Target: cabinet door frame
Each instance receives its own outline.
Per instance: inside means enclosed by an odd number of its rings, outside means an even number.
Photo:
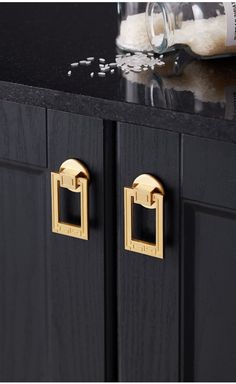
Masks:
[[[236,145],[232,143],[183,134],[181,142],[182,175],[181,186],[181,276],[180,347],[180,381],[236,381],[235,361],[236,353],[236,333],[233,329],[233,324],[236,320],[236,312],[231,303],[235,301],[233,283],[236,270],[236,245],[234,245],[234,236],[236,236],[236,200],[235,196],[236,180],[234,167],[236,163]]]
[[[154,128],[124,123],[119,123],[117,130],[117,159],[118,213],[117,217],[118,223],[118,325],[119,351],[119,381],[178,381],[179,377],[179,272],[179,232],[179,135]],[[131,186],[135,178],[144,173],[149,173],[156,177],[163,183],[165,191],[165,222],[164,226],[165,250],[164,260],[137,253],[124,250],[124,187]],[[155,230],[155,223],[146,210],[137,212],[138,231],[140,236],[152,234]]]

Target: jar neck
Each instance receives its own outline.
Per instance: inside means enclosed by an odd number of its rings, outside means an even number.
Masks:
[[[146,13],[146,25],[150,42],[154,51],[160,54],[165,52],[170,49],[173,44],[174,39],[174,35],[176,28],[176,3],[156,2],[151,2],[147,4]]]

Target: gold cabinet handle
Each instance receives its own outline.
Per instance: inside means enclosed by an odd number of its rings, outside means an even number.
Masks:
[[[154,177],[148,174],[142,174],[135,179],[131,188],[127,187],[124,188],[124,219],[125,241],[125,249],[131,251],[163,259],[163,211],[164,189],[161,183]],[[156,210],[156,239],[155,243],[151,243],[132,238],[133,206],[134,203],[139,204],[146,208]]]
[[[79,161],[74,159],[69,159],[62,163],[58,173],[51,172],[51,176],[52,220],[52,231],[56,233],[69,236],[86,240],[88,240],[88,191],[89,173],[85,166]],[[81,207],[81,225],[79,226],[68,223],[62,222],[60,220],[60,213],[59,192],[60,188],[66,188],[73,192],[80,193],[81,195],[80,203]]]

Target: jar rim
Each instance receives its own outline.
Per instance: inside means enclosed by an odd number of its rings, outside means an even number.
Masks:
[[[170,41],[174,31],[173,21],[171,17],[171,13],[167,7],[167,3],[163,2],[148,2],[146,9],[146,27],[148,34],[151,46],[152,46],[153,50],[159,54],[166,52],[170,45]],[[159,44],[155,44],[154,39],[157,35],[154,30],[154,21],[155,7],[158,7],[160,11],[159,13],[162,17],[163,25],[163,33],[160,34],[162,37]]]

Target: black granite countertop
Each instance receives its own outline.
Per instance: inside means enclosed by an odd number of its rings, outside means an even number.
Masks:
[[[95,67],[80,66],[72,70],[72,75],[68,76],[70,63],[93,56],[97,59],[102,56],[110,62],[114,61],[117,50],[115,44],[117,32],[117,3],[8,3],[0,3],[0,98],[2,99],[95,116],[110,120],[123,121],[224,140],[236,141],[236,58],[228,58],[206,61],[197,61],[182,52],[170,53],[165,59],[165,66],[137,74],[131,73],[124,75],[119,69],[103,78],[89,76]]]

